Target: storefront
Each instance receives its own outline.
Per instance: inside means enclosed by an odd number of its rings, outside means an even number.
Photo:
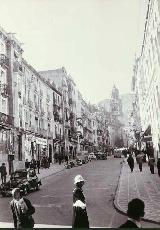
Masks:
[[[48,150],[47,146],[48,142],[47,144],[47,139],[37,137],[35,138],[36,150],[36,160],[40,159],[39,160],[41,161],[44,156],[47,156],[48,158]]]

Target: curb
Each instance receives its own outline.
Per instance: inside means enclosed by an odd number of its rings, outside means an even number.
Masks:
[[[60,171],[56,171],[48,175],[42,177],[40,178],[39,176],[39,179],[43,179],[58,173],[66,169],[64,168],[66,167],[62,168]]]
[[[127,212],[119,206],[118,201],[117,203],[118,197],[120,186],[120,182],[122,171],[124,166],[122,163],[122,165],[118,181],[118,183],[115,193],[115,197],[113,203],[114,206],[117,211],[122,214],[126,216],[127,216]],[[142,220],[143,221],[156,224],[160,224],[160,221],[157,221],[145,218],[141,218]]]

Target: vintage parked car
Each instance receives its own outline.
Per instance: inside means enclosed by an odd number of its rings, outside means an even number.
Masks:
[[[81,166],[82,164],[82,160],[80,159],[76,159],[76,164],[77,166]]]
[[[90,155],[88,157],[90,161],[93,160],[97,160],[97,159],[96,155],[92,152],[88,154]]]
[[[12,189],[16,188],[16,187],[20,188],[21,191],[23,195],[27,195],[30,191],[33,191],[38,190],[40,185],[42,184],[40,179],[37,176],[34,170],[35,169],[31,169],[25,170],[27,169],[20,169],[22,170],[17,170],[11,174],[10,180],[4,184],[2,184],[0,188],[0,192],[4,198],[6,196],[11,196]]]

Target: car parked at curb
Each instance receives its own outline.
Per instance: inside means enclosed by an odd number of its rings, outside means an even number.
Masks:
[[[22,170],[17,170],[11,174],[10,180],[4,184],[3,183],[0,187],[0,192],[3,197],[7,196],[11,196],[12,194],[12,190],[17,187],[19,188],[23,195],[27,195],[30,191],[34,191],[39,190],[39,186],[42,184],[41,181],[36,174],[35,170],[34,169],[30,169],[26,170],[27,169],[20,169]]]
[[[90,155],[88,157],[90,161],[93,160],[97,160],[97,159],[96,155],[92,152],[88,154]]]

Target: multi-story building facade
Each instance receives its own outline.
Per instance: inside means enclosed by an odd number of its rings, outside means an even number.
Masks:
[[[10,54],[10,45],[8,41],[8,35],[1,27],[0,30],[0,156],[1,162],[5,162],[9,167],[9,171],[13,170],[13,157],[15,157],[11,154],[13,149],[13,141],[14,143],[13,134],[13,128],[14,120],[13,116],[12,95],[12,83],[10,77],[10,62],[9,58]]]
[[[24,167],[25,159],[31,160],[32,158],[36,159],[41,159],[44,155],[48,156],[51,162],[53,161],[54,153],[59,151],[61,143],[63,139],[63,128],[62,105],[62,93],[56,89],[54,84],[52,84],[48,81],[45,81],[37,71],[23,59],[23,51],[20,43],[11,33],[7,33],[1,28],[0,35],[0,101],[1,99],[0,108],[0,161],[7,163],[10,173],[15,169]]]
[[[122,104],[122,117],[121,115],[120,120],[123,125],[122,132],[124,147],[128,147],[132,146],[133,148],[134,142],[134,133],[135,129],[134,125],[133,110],[133,106],[134,94],[130,94],[132,93],[128,94],[121,94],[120,96]]]
[[[159,117],[160,107],[160,74],[160,2],[157,0],[149,0],[148,3],[148,7],[145,26],[144,36],[142,48],[140,57],[137,58],[135,62],[134,69],[137,71],[134,71],[134,79],[135,91],[138,96],[137,100],[139,104],[139,110],[141,122],[141,128],[143,132],[141,136],[141,141],[146,143],[146,147],[149,145],[153,146],[155,155],[157,158],[159,153],[160,137],[160,121]]]

